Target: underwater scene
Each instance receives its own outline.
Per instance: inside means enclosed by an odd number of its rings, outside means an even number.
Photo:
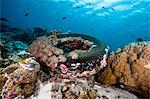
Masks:
[[[150,99],[150,0],[0,0],[0,99]]]

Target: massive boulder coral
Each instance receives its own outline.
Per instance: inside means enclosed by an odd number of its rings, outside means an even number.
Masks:
[[[0,92],[1,92],[4,85],[5,85],[6,81],[8,78],[6,77],[6,73],[7,75],[12,73],[18,68],[18,64],[12,64],[7,67],[5,68],[0,68]]]
[[[64,53],[63,50],[58,48],[54,46],[51,46],[51,44],[48,44],[48,38],[43,36],[44,37],[41,37],[39,38],[30,45],[29,51],[31,54],[32,55],[37,59],[38,59],[40,63],[46,63],[46,65],[54,69],[55,68],[56,68],[59,62],[64,62],[66,61],[66,57],[62,54]]]
[[[108,64],[106,68],[102,71],[98,73],[98,80],[99,82],[111,85],[118,84],[123,87],[127,90],[131,92],[133,92],[144,97],[148,97],[148,95],[150,95],[150,57],[150,42],[146,41],[148,42],[142,42],[132,43],[126,46],[122,49],[118,49],[117,51],[111,53],[109,57],[108,58]]]
[[[100,69],[104,67],[105,67],[106,59],[106,58],[108,58],[103,56],[107,56],[108,49],[105,44],[98,40],[92,37],[84,35],[78,34],[59,34],[59,32],[55,31],[51,35],[47,37],[45,36],[37,38],[37,40],[33,41],[31,45],[29,47],[29,51],[31,54],[33,56],[38,60],[41,65],[41,68],[45,73],[51,75],[49,76],[53,76],[56,74],[61,74],[61,73],[69,76],[71,71],[71,75],[81,76],[85,76],[87,74],[93,75],[94,74]],[[77,73],[72,73],[75,71]]]
[[[2,81],[2,83],[0,83],[0,86],[2,86],[1,90],[2,90],[1,94],[4,99],[8,99],[17,98],[17,99],[23,97],[25,98],[31,95],[34,91],[36,81],[38,78],[38,73],[40,69],[39,65],[36,61],[31,58],[26,58],[28,59],[22,60],[19,62],[15,64],[12,64],[6,68],[2,69],[0,73],[0,75],[1,73],[0,78],[1,76],[0,81]]]

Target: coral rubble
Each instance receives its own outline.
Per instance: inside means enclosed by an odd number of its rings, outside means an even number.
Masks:
[[[150,79],[149,74],[150,76],[150,70],[149,66],[150,62],[150,42],[139,42],[135,43],[132,43],[126,46],[122,49],[118,49],[117,51],[111,53],[109,57],[108,58],[108,64],[104,70],[98,73],[98,80],[99,82],[111,85],[116,84],[120,85],[120,86],[129,91],[140,95],[143,97],[148,97],[150,94]]]
[[[51,83],[49,82],[43,85],[44,84],[41,84],[37,95],[35,96],[31,96],[31,98],[36,99],[40,99],[47,98],[51,97],[51,99],[138,99],[137,97],[132,94],[129,93],[129,92],[121,90],[121,89],[109,87],[107,86],[99,86],[99,85],[94,83],[90,83],[91,80],[81,79],[77,79],[76,83],[72,83],[74,82],[67,84],[63,83],[59,83],[55,82],[56,83]]]

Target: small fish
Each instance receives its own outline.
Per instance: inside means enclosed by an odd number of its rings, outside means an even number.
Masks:
[[[0,21],[9,21],[5,18],[0,18]]]
[[[86,5],[91,5],[93,3],[86,3]]]
[[[29,13],[25,13],[24,17],[25,15],[25,17],[29,16]]]
[[[65,17],[61,18],[64,20],[67,18]]]
[[[110,8],[114,11],[116,10],[114,8]]]
[[[142,42],[144,40],[141,38],[137,38],[136,42],[137,41],[138,42]]]
[[[101,7],[104,8],[105,10],[105,7]]]

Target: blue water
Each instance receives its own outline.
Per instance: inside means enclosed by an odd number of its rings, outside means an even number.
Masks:
[[[41,27],[51,29],[49,30],[55,29],[60,30],[66,32],[66,31],[70,31],[74,33],[78,33],[85,34],[96,37],[104,42],[108,45],[109,45],[111,50],[115,50],[131,42],[135,41],[139,38],[142,38],[144,40],[150,40],[150,0],[0,0],[0,5],[1,17],[3,17],[9,20],[7,24],[14,27],[27,28],[32,28],[36,26],[40,26]]]

